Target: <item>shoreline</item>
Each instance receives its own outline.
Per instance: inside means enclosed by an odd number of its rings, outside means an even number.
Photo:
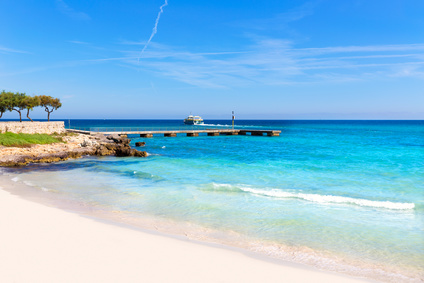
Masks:
[[[374,282],[366,279],[350,277],[346,275],[319,270],[305,265],[279,260],[257,254],[243,249],[189,239],[183,236],[176,236],[132,226],[106,219],[49,206],[42,203],[34,196],[29,200],[11,192],[24,185],[12,181],[4,182],[8,176],[0,175],[2,182],[0,193],[0,215],[4,233],[1,248],[3,261],[0,265],[2,282],[17,282],[40,281],[47,282],[62,281],[100,281],[113,282],[120,281],[133,282],[143,280],[150,282],[162,282],[166,281],[179,282],[281,282],[282,280],[290,282],[329,282],[330,280],[338,282]]]
[[[139,157],[147,157],[148,153],[144,151],[140,151],[130,147],[130,140],[126,135],[119,136],[117,135],[104,135],[100,134],[94,136],[69,132],[59,138],[63,139],[63,143],[42,144],[33,144],[27,147],[4,146],[0,145],[0,167],[18,167],[27,165],[31,163],[49,163],[65,161],[69,159],[75,159],[87,156],[109,156],[126,157],[130,156]]]

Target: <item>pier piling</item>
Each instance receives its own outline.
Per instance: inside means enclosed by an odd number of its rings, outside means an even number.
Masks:
[[[121,136],[132,135],[139,135],[143,138],[151,138],[155,135],[160,134],[164,135],[166,137],[175,137],[179,134],[185,134],[189,137],[197,137],[200,133],[205,134],[208,136],[231,135],[246,135],[249,133],[253,136],[263,136],[264,134],[271,137],[275,136],[279,136],[281,132],[280,130],[260,130],[254,129],[250,130],[246,129],[241,130],[237,129],[206,129],[196,130],[192,129],[182,130],[153,130],[145,131],[147,130],[137,131],[103,131],[105,132],[97,131],[91,131],[81,130],[67,129],[67,131],[81,133],[91,135],[101,134],[105,135],[109,135],[116,134]]]
[[[194,132],[187,133],[187,136],[190,137],[195,137],[199,136],[199,133],[195,132]]]
[[[152,135],[154,134],[148,133],[144,134],[140,134],[140,137],[150,138],[154,136]]]
[[[175,137],[178,135],[175,133],[164,133],[164,136],[167,137]]]

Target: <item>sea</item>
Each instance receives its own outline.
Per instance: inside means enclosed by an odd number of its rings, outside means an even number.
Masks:
[[[137,135],[129,135],[133,147],[136,142],[143,141],[147,144],[140,149],[149,152],[148,158],[120,157],[89,157],[52,164],[36,164],[14,169],[2,169],[14,182],[28,184],[31,189],[47,197],[71,201],[90,211],[103,211],[115,216],[115,220],[197,240],[237,247],[276,259],[304,264],[321,269],[384,282],[424,282],[424,121],[341,121],[235,120],[235,129],[269,129],[282,131],[279,137],[257,136],[209,136],[201,134],[197,137],[155,135],[151,138],[141,138]],[[65,120],[66,127],[97,131],[233,128],[230,120],[206,120],[204,125],[186,126],[179,120],[72,120]]]

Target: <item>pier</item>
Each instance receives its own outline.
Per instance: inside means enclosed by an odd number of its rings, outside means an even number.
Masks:
[[[185,135],[188,137],[196,137],[200,134],[205,134],[208,136],[233,135],[269,136],[272,137],[280,135],[281,131],[279,130],[263,130],[251,129],[253,130],[245,129],[206,129],[196,130],[192,129],[182,130],[132,130],[110,131],[95,131],[72,129],[67,129],[67,131],[72,132],[91,135],[99,134],[108,135],[116,134],[121,135],[140,135],[140,137],[150,138],[154,135],[163,135],[166,137],[175,137],[178,135]]]

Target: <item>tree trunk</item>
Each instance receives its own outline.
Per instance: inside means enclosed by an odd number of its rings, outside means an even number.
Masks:
[[[19,113],[20,118],[20,122],[22,122],[21,113],[21,111],[13,108],[12,110],[13,110]]]
[[[0,117],[1,119],[4,112],[0,112]]]
[[[50,117],[49,119],[50,113],[53,111],[49,111],[48,107],[46,106],[45,105],[45,110],[48,114],[48,121],[50,121]]]
[[[32,123],[33,121],[29,116],[29,111],[30,111],[28,108],[27,113],[27,117],[30,121],[31,120]],[[0,116],[0,118],[1,118],[1,117]]]

